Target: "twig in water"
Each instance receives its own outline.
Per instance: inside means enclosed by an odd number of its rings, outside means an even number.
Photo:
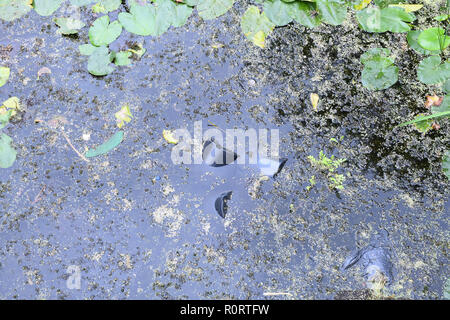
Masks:
[[[84,160],[84,161],[89,162],[89,160],[76,149],[71,142],[69,138],[63,130],[62,128],[61,131],[60,131],[64,137],[71,148],[76,152],[78,156]]]

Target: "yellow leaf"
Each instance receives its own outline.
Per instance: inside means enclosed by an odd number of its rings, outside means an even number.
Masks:
[[[261,48],[264,48],[265,46],[265,33],[261,30],[260,30],[253,36],[252,43]]]
[[[397,7],[402,8],[408,13],[414,12],[419,10],[424,6],[421,4],[392,4],[388,6],[391,7]]]
[[[317,111],[318,101],[319,103],[319,98],[318,94],[314,93],[311,93],[310,98],[311,103],[315,111]]]
[[[359,4],[355,4],[354,7],[355,10],[361,10],[368,6],[368,4],[373,0],[361,0]]]
[[[169,143],[173,144],[177,144],[179,141],[174,137],[172,132],[169,130],[163,130],[163,136],[165,140]]]
[[[7,109],[20,110],[20,103],[18,98],[16,97],[12,97],[3,102],[2,108],[3,107],[5,107]]]
[[[128,105],[126,105],[122,107],[121,110],[115,113],[116,120],[117,122],[117,126],[121,129],[125,122],[127,123],[131,121],[132,115],[131,113]]]

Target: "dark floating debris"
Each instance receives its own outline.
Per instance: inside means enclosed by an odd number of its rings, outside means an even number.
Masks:
[[[288,159],[286,158],[282,158],[278,160],[275,160],[267,158],[261,158],[259,159],[258,160],[258,166],[262,175],[273,177],[273,178],[281,171]]]
[[[202,156],[205,163],[211,166],[215,167],[219,167],[227,165],[233,162],[238,158],[237,154],[224,148],[217,143],[213,138],[206,141],[203,146]]]
[[[221,194],[220,195],[215,201],[215,208],[219,215],[224,219],[227,211],[227,206],[226,202],[231,199],[232,191],[228,191]]]
[[[346,259],[341,267],[341,271],[346,270],[360,262],[365,270],[365,274],[367,281],[367,287],[370,289],[376,289],[390,284],[393,279],[393,266],[391,262],[391,256],[389,248],[377,247],[373,245],[370,245],[362,249],[356,250]]]

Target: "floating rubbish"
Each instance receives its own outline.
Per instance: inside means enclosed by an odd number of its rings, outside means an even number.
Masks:
[[[268,176],[270,177],[274,177],[281,171],[288,159],[286,158],[282,158],[278,160],[276,160],[265,158],[260,158],[258,161],[258,166],[262,175]]]
[[[373,245],[370,245],[362,249],[356,250],[346,259],[341,267],[341,270],[345,270],[360,262],[365,270],[365,274],[367,281],[367,285],[369,289],[380,289],[386,285],[389,285],[392,281],[393,277],[392,273],[393,267],[391,261],[391,256],[389,250],[383,247],[377,247]]]
[[[238,158],[237,154],[233,152],[223,148],[212,138],[204,143],[203,147],[202,156],[205,163],[211,166],[215,167],[219,167],[227,165],[233,162]]]
[[[228,191],[221,194],[220,195],[215,201],[215,208],[219,215],[224,219],[227,211],[227,206],[226,202],[231,199],[232,191]]]

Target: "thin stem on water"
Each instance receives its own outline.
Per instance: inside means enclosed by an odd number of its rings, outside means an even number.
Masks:
[[[76,149],[71,142],[69,138],[66,134],[62,128],[61,127],[61,131],[60,131],[64,137],[71,148],[76,152],[78,156],[84,160],[84,161],[89,162],[89,160]]]

